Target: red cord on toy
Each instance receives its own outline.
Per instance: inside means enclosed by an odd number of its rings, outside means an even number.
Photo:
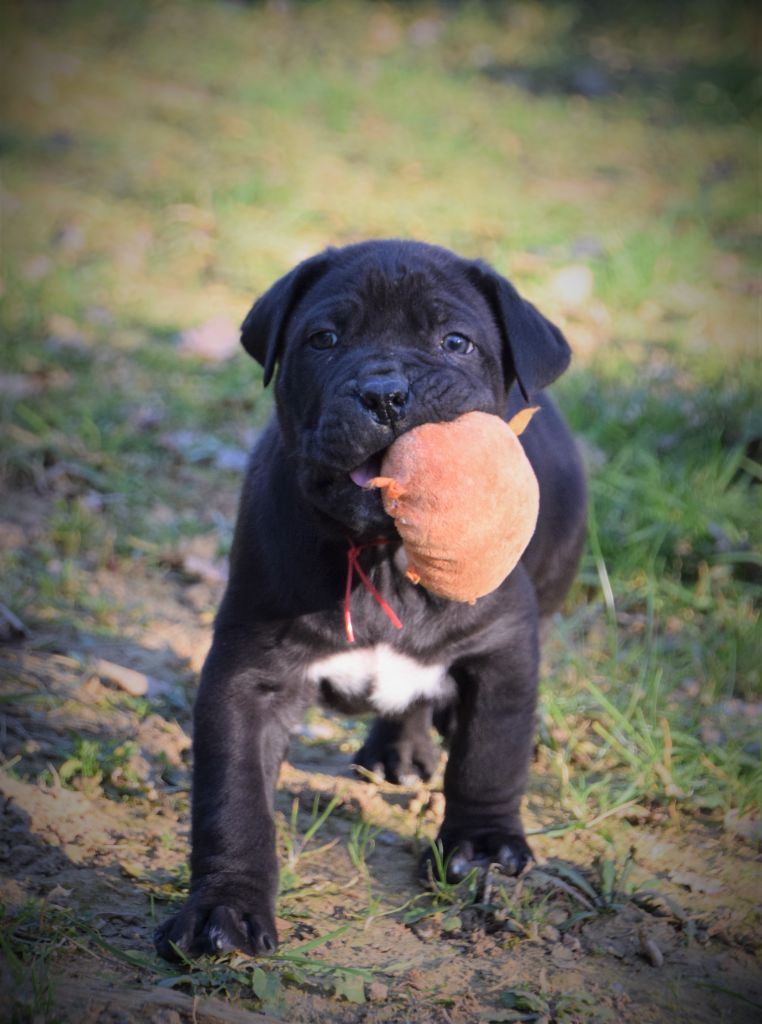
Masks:
[[[403,624],[390,606],[378,591],[360,565],[359,556],[364,550],[389,543],[386,539],[381,539],[361,545],[357,545],[350,539],[347,556],[347,576],[344,605],[344,618],[346,635],[349,643],[354,643],[355,639],[350,608],[353,575],[355,571],[366,588],[371,594],[396,628],[401,629]]]

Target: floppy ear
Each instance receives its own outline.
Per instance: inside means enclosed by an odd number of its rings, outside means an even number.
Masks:
[[[525,400],[557,378],[568,367],[571,357],[571,350],[561,331],[541,314],[532,304],[521,297],[514,286],[485,263],[476,261],[469,266],[469,277],[489,302],[503,338],[506,352]]]
[[[263,383],[266,387],[272,378],[275,364],[281,353],[285,329],[288,319],[296,304],[309,287],[327,268],[330,262],[332,250],[330,249],[303,262],[279,280],[257,300],[243,322],[241,329],[241,341],[244,348],[264,368]]]

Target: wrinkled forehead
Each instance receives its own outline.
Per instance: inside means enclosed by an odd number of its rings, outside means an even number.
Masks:
[[[317,330],[351,324],[358,330],[366,330],[373,326],[401,327],[418,332],[426,332],[452,322],[465,323],[476,318],[490,321],[490,310],[480,291],[468,279],[460,262],[454,258],[450,264],[430,263],[423,257],[385,262],[369,259],[341,263],[330,268],[303,296],[292,316],[292,326],[297,329]]]

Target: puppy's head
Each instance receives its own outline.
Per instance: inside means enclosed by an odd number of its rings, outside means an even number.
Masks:
[[[503,415],[509,388],[515,381],[526,398],[555,379],[567,367],[571,353],[561,333],[485,263],[464,260],[441,248],[408,241],[371,241],[321,253],[297,266],[258,300],[242,325],[242,345],[264,368],[264,383],[269,383],[277,363],[276,408],[285,445],[304,496],[317,512],[338,528],[358,538],[395,533],[377,492],[362,489],[379,470],[384,451],[400,434],[422,423],[449,421],[473,409]]]

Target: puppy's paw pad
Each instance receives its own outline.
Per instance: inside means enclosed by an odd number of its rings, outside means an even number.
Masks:
[[[521,874],[529,862],[534,859],[531,849],[523,836],[496,832],[470,838],[465,836],[447,842],[443,851],[443,858],[446,865],[446,881],[450,883],[460,883],[475,869],[480,878],[492,867],[506,875],[515,876]],[[424,883],[431,884],[431,880],[437,881],[436,860],[432,851],[427,851],[422,858],[419,867],[419,876]]]
[[[534,858],[530,847],[522,836],[513,836],[505,839],[498,848],[495,862],[503,873],[512,876],[520,875],[525,868]]]
[[[230,907],[220,906],[213,909],[210,914],[206,925],[200,938],[205,952],[220,954],[243,948],[248,941],[248,933],[242,917],[239,913]]]
[[[194,941],[194,936],[204,920],[194,908],[187,906],[171,917],[156,929],[153,936],[155,948],[158,955],[171,962],[180,962],[185,954],[190,954]]]
[[[198,944],[200,951],[218,954],[239,950],[250,955],[264,955],[272,953],[278,948],[277,935],[274,922],[264,915],[242,913],[235,909],[227,906],[218,906],[212,910]]]
[[[416,737],[414,742],[379,742],[372,737],[355,755],[354,764],[361,769],[357,774],[366,779],[368,771],[393,784],[407,786],[417,785],[422,781],[428,781],[436,769],[439,759],[439,751],[428,737]]]
[[[248,915],[247,920],[247,926],[250,946],[256,953],[265,955],[273,953],[277,950],[278,944],[277,936],[274,924],[254,915]]]
[[[274,920],[268,915],[245,913],[226,905],[219,905],[211,908],[185,907],[156,930],[154,940],[157,953],[165,959],[174,962],[182,960],[183,956],[219,955],[238,950],[249,955],[265,955],[275,952],[278,944]]]

